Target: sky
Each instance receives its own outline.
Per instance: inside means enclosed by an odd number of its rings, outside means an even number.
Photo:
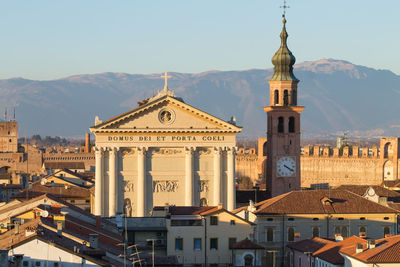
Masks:
[[[282,0],[120,0],[116,1],[90,0],[40,0],[36,1],[24,0],[17,1],[0,0],[0,79],[19,77],[38,80],[50,80],[78,74],[113,72],[140,73],[182,72],[195,73],[212,70],[240,70],[272,67],[271,58],[280,45],[279,35],[282,24]],[[329,58],[347,60],[353,63],[379,69],[388,69],[400,75],[400,42],[398,13],[400,0],[288,0],[287,21],[288,43],[298,62]]]

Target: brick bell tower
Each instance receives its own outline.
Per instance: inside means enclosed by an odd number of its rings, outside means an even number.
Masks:
[[[270,90],[270,105],[264,108],[267,114],[267,154],[266,177],[267,189],[271,198],[281,194],[295,190],[299,190],[301,182],[300,177],[300,115],[304,107],[297,105],[297,86],[299,81],[293,73],[293,66],[295,63],[295,58],[287,46],[287,41],[288,35],[286,31],[286,22],[285,15],[283,15],[283,28],[280,35],[281,41],[280,47],[273,57],[272,62],[274,66],[274,72],[272,76],[269,80]]]

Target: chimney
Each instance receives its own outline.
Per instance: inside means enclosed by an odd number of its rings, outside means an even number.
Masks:
[[[96,218],[96,227],[97,229],[101,229],[101,218],[102,217],[98,216]]]
[[[367,243],[368,250],[369,249],[375,248],[375,240],[368,240]]]
[[[5,249],[1,249],[3,250],[0,250],[0,266],[7,267],[9,266],[8,254],[9,250]]]
[[[14,254],[14,259],[13,257],[14,265],[16,267],[22,267],[23,254]]]
[[[87,133],[85,135],[85,152],[88,153],[90,152],[90,135],[91,134]]]
[[[20,226],[18,222],[15,222],[14,224],[15,234],[19,234],[20,232],[20,227],[19,229]]]
[[[363,252],[363,247],[361,243],[357,243],[356,246],[356,254],[358,254],[362,252]]]
[[[97,249],[98,247],[98,234],[89,234],[89,239],[90,247],[94,249]]]
[[[57,221],[57,235],[60,237],[62,237],[63,223],[62,221]]]

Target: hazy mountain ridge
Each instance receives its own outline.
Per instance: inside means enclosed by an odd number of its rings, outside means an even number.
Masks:
[[[153,95],[163,88],[164,81],[159,74],[133,74],[108,72],[88,75],[76,75],[56,80],[46,81],[37,81],[18,78],[0,80],[0,108],[17,106],[17,118],[20,128],[20,135],[30,134],[72,136],[83,134],[92,125],[96,114],[104,120],[137,106],[137,102]],[[344,60],[322,59],[320,60],[303,62],[295,65],[295,76],[301,80],[299,84],[299,104],[306,107],[302,116],[302,129],[305,137],[333,134],[343,131],[365,136],[400,135],[400,119],[398,115],[400,99],[400,76],[386,70],[378,70],[353,64]],[[235,115],[239,125],[244,127],[242,137],[264,136],[266,129],[266,117],[263,107],[269,103],[267,79],[272,75],[272,70],[251,69],[240,71],[209,71],[195,74],[183,73],[169,73],[173,76],[168,82],[169,87],[187,103],[225,120]]]

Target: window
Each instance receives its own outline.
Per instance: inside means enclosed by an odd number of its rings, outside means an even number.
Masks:
[[[294,117],[290,117],[289,120],[288,125],[289,133],[294,133],[295,131],[295,119]]]
[[[275,105],[278,105],[279,103],[279,91],[277,90],[275,90],[274,95],[274,101]]]
[[[268,229],[267,227],[267,242],[272,242],[273,240],[273,228],[269,227]]]
[[[284,90],[284,106],[288,106],[289,102],[289,95],[288,90]]]
[[[218,225],[218,217],[216,216],[210,216],[210,225]]]
[[[231,249],[233,244],[237,242],[237,239],[235,238],[229,238],[228,242],[229,244],[229,248]]]
[[[313,227],[313,237],[319,237],[319,227]]]
[[[41,262],[40,261],[36,261],[35,263],[35,267],[36,266],[40,267],[41,266]]]
[[[288,230],[288,241],[294,241],[294,229],[293,227],[289,227]]]
[[[193,249],[196,251],[200,251],[201,249],[201,238],[194,238]]]
[[[176,238],[175,241],[175,250],[178,251],[182,251],[183,249],[183,239],[181,238]]]
[[[386,226],[385,228],[384,226],[384,237],[385,237],[390,234],[390,227]]]
[[[279,117],[278,120],[278,133],[283,133],[284,131],[284,119],[283,117]]]
[[[340,234],[341,232],[340,227],[335,227],[335,234]]]
[[[235,225],[235,223],[236,225],[235,220],[231,220],[230,223],[230,225]]]
[[[27,261],[23,261],[23,266],[25,267],[29,266],[29,262]]]
[[[342,237],[347,237],[348,235],[348,230],[347,226],[343,226],[341,231]]]
[[[210,238],[210,250],[218,250],[218,239],[216,238]]]
[[[359,232],[362,233],[366,233],[366,227],[364,226],[362,226],[359,228]]]

